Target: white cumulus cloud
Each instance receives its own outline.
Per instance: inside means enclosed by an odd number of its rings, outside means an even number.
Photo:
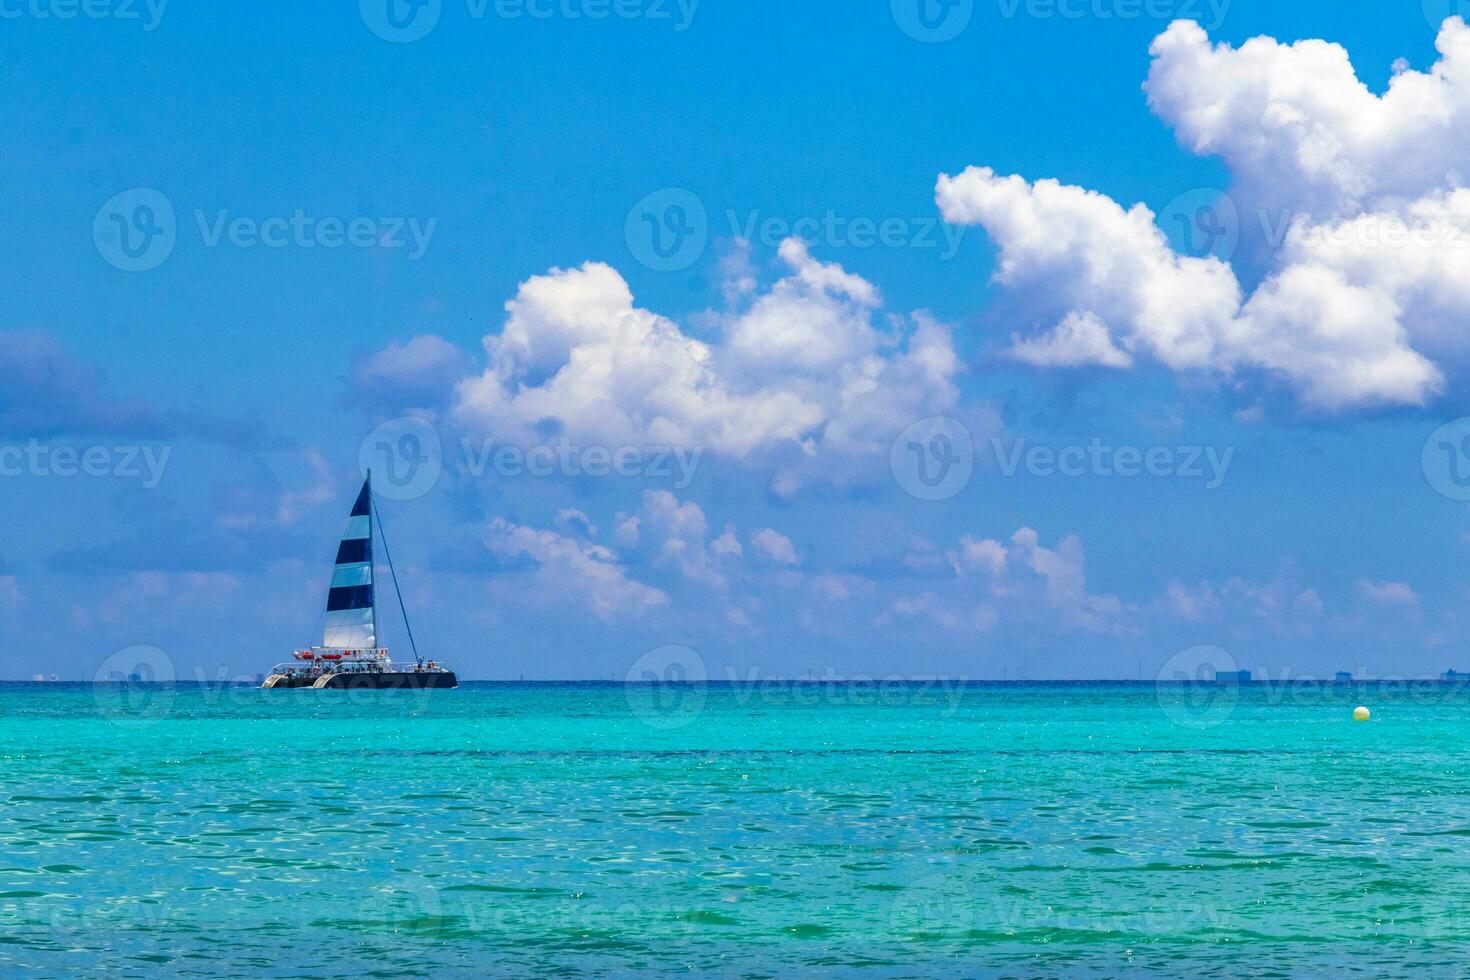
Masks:
[[[943,555],[954,578],[944,589],[932,585],[917,595],[898,596],[876,619],[876,625],[887,625],[897,618],[925,617],[943,626],[987,629],[999,623],[1033,623],[1068,631],[1127,636],[1136,634],[1139,609],[1110,594],[1092,593],[1087,587],[1082,540],[1073,534],[1062,537],[1053,549],[1042,545],[1040,534],[1031,527],[1020,527],[1007,542],[967,535]],[[943,560],[936,563],[927,542],[918,541],[919,554],[911,554],[904,563],[927,576],[943,566]]]
[[[1128,366],[1144,356],[1177,371],[1202,371],[1236,382],[1258,373],[1288,385],[1311,411],[1332,412],[1383,405],[1423,405],[1446,388],[1446,374],[1470,365],[1470,231],[1470,34],[1460,18],[1448,18],[1436,38],[1440,59],[1426,72],[1398,67],[1385,95],[1375,95],[1357,76],[1343,47],[1315,39],[1286,44],[1261,36],[1238,46],[1211,43],[1199,24],[1178,20],[1154,41],[1146,89],[1151,107],[1194,153],[1221,156],[1231,173],[1230,193],[1246,235],[1253,223],[1280,231],[1262,276],[1246,276],[1219,258],[1176,253],[1145,205],[1124,206],[1101,194],[1048,179],[1032,181],[977,166],[939,179],[936,197],[947,221],[983,225],[1001,252],[996,280],[1024,298],[1032,329],[1013,338],[1009,354],[1036,367]]]
[[[548,600],[569,599],[584,601],[595,615],[606,621],[637,617],[651,608],[667,604],[669,599],[666,593],[630,578],[615,554],[605,547],[576,536],[514,524],[502,518],[494,518],[485,530],[484,541],[491,552],[504,560],[527,559],[533,564],[534,594],[545,596]]]
[[[672,445],[708,449],[741,459],[782,443],[798,447],[805,453],[881,454],[894,433],[913,420],[948,410],[958,398],[953,379],[959,368],[948,330],[924,316],[875,324],[880,298],[875,286],[837,266],[815,260],[798,240],[787,240],[779,250],[788,273],[765,292],[748,296],[746,308],[721,317],[719,341],[710,344],[690,336],[675,321],[635,305],[629,285],[614,268],[596,261],[530,278],[506,307],[509,315],[502,332],[485,338],[487,369],[457,385],[454,412],[460,423],[504,440],[528,442],[548,427],[582,443],[622,446]]]

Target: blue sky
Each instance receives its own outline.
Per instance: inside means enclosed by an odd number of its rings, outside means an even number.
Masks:
[[[1239,665],[1291,673],[1424,673],[1467,664],[1457,640],[1470,609],[1466,508],[1450,472],[1465,404],[1457,243],[1402,248],[1354,239],[1331,254],[1260,240],[1282,214],[1327,229],[1402,215],[1455,224],[1470,80],[1452,69],[1466,39],[1447,27],[1444,69],[1431,77],[1442,10],[1426,5],[993,0],[929,9],[948,41],[921,41],[913,3],[638,2],[475,5],[449,0],[420,12],[421,39],[388,41],[376,3],[318,10],[100,4],[71,19],[60,0],[2,6],[0,74],[7,89],[0,212],[10,245],[0,273],[0,445],[30,453],[0,480],[0,676],[91,676],[119,649],[155,645],[183,676],[261,671],[317,632],[331,557],[377,425],[438,439],[437,480],[382,506],[420,645],[475,678],[623,677],[650,649],[685,644],[711,676],[804,673],[1063,677],[1154,676],[1196,645],[1222,647]],[[473,464],[487,445],[626,454],[634,475],[515,474]],[[909,444],[946,457],[962,431],[970,476],[923,500]],[[1236,215],[1236,248],[1208,252],[1181,230],[1223,191]],[[1331,51],[1287,46],[1315,37],[1343,46],[1365,91],[1335,76]],[[1116,448],[1157,455],[1156,474],[1108,475]],[[1077,476],[1052,471],[1044,453],[1096,446]],[[694,234],[683,252],[661,259],[648,228]],[[654,464],[663,446],[698,460],[688,481]],[[129,259],[119,228],[137,245],[151,220],[171,241]],[[90,448],[98,475],[64,474]]]

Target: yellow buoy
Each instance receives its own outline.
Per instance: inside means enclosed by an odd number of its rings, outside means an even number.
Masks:
[[[1359,721],[1367,721],[1370,717],[1370,712],[1368,708],[1364,706],[1357,706],[1353,712],[1353,719]]]

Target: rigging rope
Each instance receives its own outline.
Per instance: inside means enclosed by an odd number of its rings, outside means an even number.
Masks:
[[[406,615],[406,610],[396,576],[396,568],[392,560],[380,512],[375,500],[370,498],[370,505],[378,526],[379,535],[383,541],[384,555],[389,567],[391,576],[410,644],[417,662],[422,665],[424,659],[418,654],[411,628]]]

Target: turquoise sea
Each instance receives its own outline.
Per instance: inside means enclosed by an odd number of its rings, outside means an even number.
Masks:
[[[1435,684],[1288,685],[988,684],[970,686],[766,683],[646,688],[611,684],[470,684],[452,692],[263,692],[242,686],[0,685],[0,974],[544,975],[921,976],[1459,974],[1470,961],[1470,690]],[[1373,708],[1371,722],[1350,720],[1358,703]]]

